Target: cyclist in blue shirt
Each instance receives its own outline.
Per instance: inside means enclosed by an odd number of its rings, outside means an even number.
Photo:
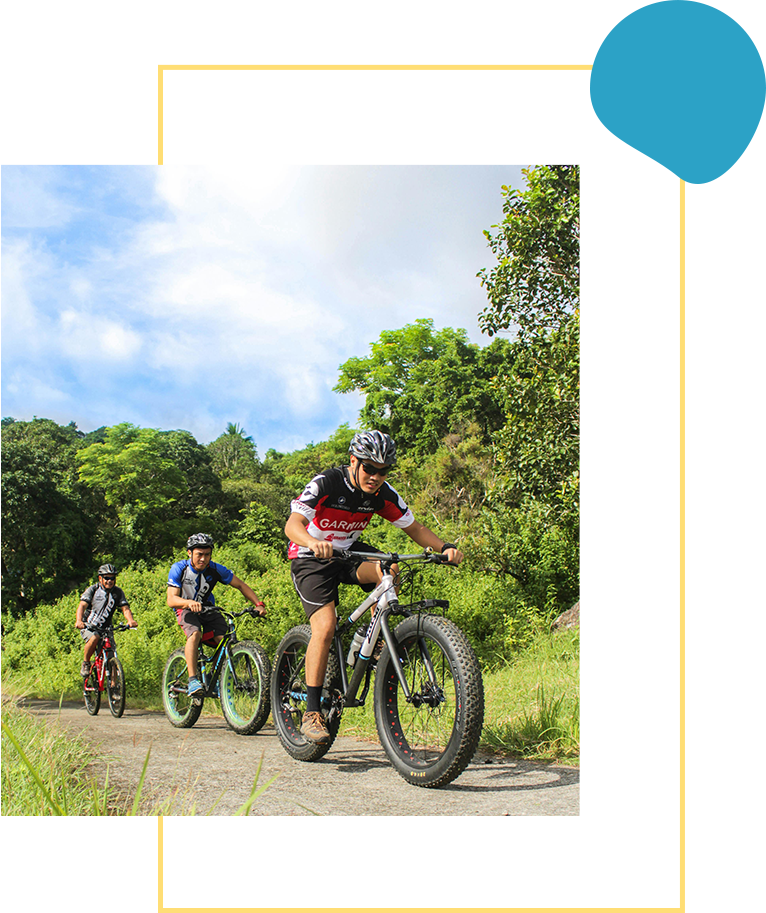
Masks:
[[[264,604],[248,585],[227,568],[211,560],[214,542],[211,536],[203,533],[191,535],[187,542],[188,559],[177,562],[171,567],[168,581],[167,605],[175,610],[178,622],[186,636],[185,655],[189,676],[188,691],[190,695],[202,690],[203,686],[198,677],[197,659],[200,642],[218,644],[228,628],[224,615],[210,608],[216,605],[212,591],[217,583],[233,586],[255,607],[262,616],[266,614]]]

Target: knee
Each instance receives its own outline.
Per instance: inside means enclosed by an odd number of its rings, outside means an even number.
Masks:
[[[333,614],[332,618],[326,617],[320,618],[315,621],[312,620],[311,631],[312,638],[324,644],[329,644],[332,640],[334,635],[336,624],[336,620]]]

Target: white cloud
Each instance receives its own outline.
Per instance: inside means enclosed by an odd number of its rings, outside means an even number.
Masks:
[[[123,197],[137,185],[148,197],[115,212],[115,194],[102,212],[98,169],[78,176],[83,185],[96,181],[77,223],[50,243],[45,231],[29,232],[30,242],[6,242],[4,289],[23,329],[21,343],[28,372],[43,372],[77,402],[86,429],[121,419],[153,427],[185,427],[204,442],[220,434],[228,421],[239,421],[253,434],[262,452],[272,446],[294,449],[296,440],[322,440],[344,421],[355,423],[362,399],[332,393],[340,364],[352,355],[365,355],[382,330],[398,328],[421,317],[432,317],[437,326],[464,326],[477,342],[476,314],[484,298],[475,275],[485,244],[480,232],[501,214],[500,174],[467,169],[316,168],[245,169],[170,166],[146,171],[137,182],[134,168],[124,173]],[[21,390],[11,397],[12,413],[21,416],[27,409]],[[109,363],[121,372],[94,372],[91,366]],[[109,182],[120,181],[120,169],[109,169]],[[77,186],[64,188],[76,200]],[[109,219],[122,220],[113,233]],[[14,326],[6,309],[5,329]]]
[[[98,365],[132,361],[141,348],[142,341],[140,335],[124,325],[103,316],[89,312],[68,309],[61,312],[59,319],[60,336],[59,343],[62,351],[71,358],[76,359],[85,367]]]
[[[3,228],[51,228],[65,226],[77,211],[77,207],[65,200],[53,190],[56,172],[53,168],[37,168],[32,170],[19,167],[3,166]]]

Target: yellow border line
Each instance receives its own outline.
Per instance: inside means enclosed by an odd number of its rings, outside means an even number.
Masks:
[[[665,830],[673,832],[673,722],[673,225],[672,220],[668,225],[665,243],[667,260],[665,325],[667,337],[665,344],[665,507],[665,604],[668,608],[665,623],[666,644],[665,649],[665,680],[666,684],[665,701],[666,720],[665,725]]]
[[[685,182],[680,180],[679,217],[680,226],[679,263],[679,292],[680,366],[679,373],[680,437],[680,462],[679,473],[680,479],[679,528],[680,570],[679,581],[680,613],[680,774],[680,909],[685,911],[685,398],[685,217]]]

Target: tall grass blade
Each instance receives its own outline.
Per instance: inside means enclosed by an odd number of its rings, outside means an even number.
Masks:
[[[277,774],[266,783],[262,787],[258,788],[258,784],[263,762],[264,754],[262,753],[255,776],[253,786],[250,795],[246,801],[235,814],[235,816],[245,816],[249,815],[251,809],[256,799],[265,792],[265,791],[277,778],[280,774]]]
[[[151,750],[151,746],[150,746],[147,753],[137,788],[136,794],[134,800],[129,816],[137,816],[137,812],[146,775]]]
[[[298,806],[300,808],[312,815],[317,816],[321,816],[321,813],[315,811],[307,807],[300,804],[301,803],[296,803]]]
[[[53,798],[43,783],[37,772],[26,756],[17,740],[5,722],[0,722],[3,731],[8,737],[12,743],[22,760],[29,770],[33,778],[49,804],[54,814],[58,816],[63,816],[64,812],[60,806]]]

